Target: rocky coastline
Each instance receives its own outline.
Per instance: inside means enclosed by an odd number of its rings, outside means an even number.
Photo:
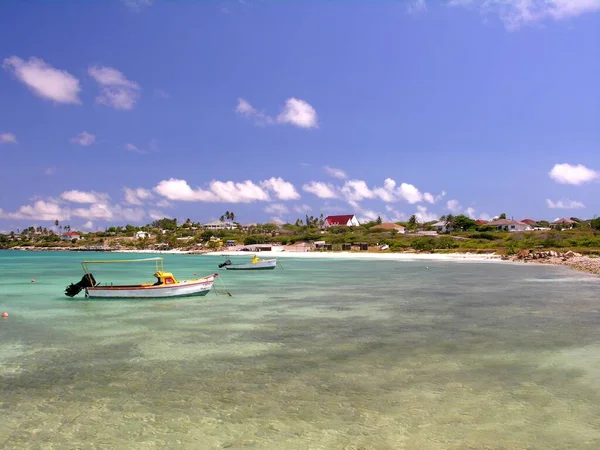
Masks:
[[[517,262],[530,263],[546,264],[567,266],[573,269],[583,272],[600,275],[600,258],[587,256],[571,251],[562,252],[550,251],[538,251],[520,250],[517,254],[510,257],[504,257],[503,259]]]

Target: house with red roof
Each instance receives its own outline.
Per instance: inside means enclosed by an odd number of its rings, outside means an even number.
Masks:
[[[355,226],[359,226],[360,224],[355,215],[337,215],[335,216],[330,216],[326,217],[324,223],[324,227],[342,226],[343,227]]]
[[[520,222],[526,223],[530,225],[533,225],[537,223],[535,220],[527,218],[527,219],[520,220],[522,221]]]
[[[566,218],[562,218],[556,220],[549,225],[554,228],[568,229],[572,229],[577,223],[577,222],[571,219]]]

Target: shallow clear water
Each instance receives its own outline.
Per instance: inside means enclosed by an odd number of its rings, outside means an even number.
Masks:
[[[354,449],[600,449],[600,278],[549,266],[485,263],[282,259],[284,270],[261,272],[228,272],[215,269],[226,258],[195,255],[164,255],[166,268],[182,279],[218,272],[233,296],[210,294],[206,297],[152,301],[70,299],[63,294],[66,285],[81,279],[81,259],[120,259],[147,255],[0,252],[0,309],[11,316],[0,321],[0,449],[30,449],[110,448],[127,449],[171,448]],[[93,271],[98,281],[152,281],[152,264],[108,266]]]

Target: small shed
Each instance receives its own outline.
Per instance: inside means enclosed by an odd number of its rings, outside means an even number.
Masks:
[[[342,246],[342,251],[350,251],[352,248],[352,244],[348,243],[343,243]]]

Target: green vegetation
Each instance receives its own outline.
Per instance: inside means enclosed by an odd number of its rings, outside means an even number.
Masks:
[[[381,223],[380,219],[353,227],[337,227],[323,228],[324,217],[307,216],[291,224],[278,225],[273,223],[257,224],[244,227],[235,221],[235,213],[227,211],[222,217],[222,224],[234,229],[209,230],[188,219],[180,225],[176,219],[164,218],[142,226],[111,226],[104,231],[79,233],[79,238],[63,234],[72,229],[68,224],[62,225],[56,221],[53,229],[33,227],[0,235],[0,248],[26,247],[49,248],[98,246],[127,249],[187,249],[218,248],[228,241],[247,246],[259,244],[290,245],[323,241],[334,250],[342,250],[343,244],[367,243],[370,251],[380,251],[380,246],[387,245],[391,251],[444,252],[496,252],[502,254],[513,254],[522,250],[544,249],[549,250],[572,250],[580,253],[600,255],[600,217],[589,221],[573,218],[577,222],[572,229],[551,229],[523,232],[503,232],[486,225],[480,225],[465,215],[449,215],[440,217],[450,232],[442,234],[433,233],[432,222],[420,225],[414,215],[406,222],[397,222],[406,228],[406,234],[375,227]],[[548,222],[539,222],[537,226],[548,229]],[[234,226],[226,224],[225,220],[233,222]]]

